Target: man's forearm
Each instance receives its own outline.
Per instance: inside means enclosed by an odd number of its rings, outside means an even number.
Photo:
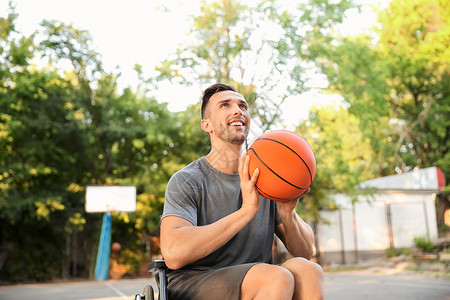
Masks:
[[[312,257],[314,250],[314,234],[310,226],[300,218],[293,209],[292,213],[286,216],[282,217],[285,239],[285,244],[289,252],[294,256],[299,257],[303,257],[309,259]]]

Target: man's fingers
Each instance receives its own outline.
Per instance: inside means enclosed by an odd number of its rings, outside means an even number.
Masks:
[[[251,181],[252,183],[256,184],[260,172],[258,168],[256,168],[253,173],[252,178],[251,176]]]
[[[246,154],[245,154],[240,157],[239,168],[239,174],[242,175],[244,165],[244,161],[246,156]]]
[[[308,187],[298,198],[300,199],[302,197],[306,194],[309,193],[310,189],[310,187]]]
[[[249,173],[250,156],[246,154],[240,158],[240,160],[239,173],[241,177],[241,180],[247,178],[255,185],[258,178],[260,172],[258,168],[256,168],[251,176]]]
[[[249,166],[250,156],[246,154],[244,160],[243,168],[243,172],[244,178],[246,174],[249,179]]]

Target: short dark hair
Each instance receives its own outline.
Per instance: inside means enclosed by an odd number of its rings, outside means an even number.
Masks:
[[[218,92],[230,90],[231,91],[237,92],[236,88],[230,85],[219,83],[217,83],[210,86],[206,89],[204,90],[202,98],[201,113],[202,120],[204,117],[207,104],[209,100],[214,94]]]

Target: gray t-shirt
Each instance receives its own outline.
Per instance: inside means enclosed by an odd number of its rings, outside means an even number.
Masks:
[[[177,216],[185,219],[195,226],[200,226],[210,224],[238,210],[242,204],[242,195],[240,189],[240,178],[238,174],[228,174],[218,171],[211,167],[203,156],[174,174],[171,178],[166,189],[164,209],[162,218],[169,216]],[[240,264],[257,262],[272,263],[272,248],[275,226],[281,223],[276,210],[276,203],[261,196],[261,204],[260,209],[253,219],[237,234],[226,244],[206,257],[186,266],[185,269],[195,269],[218,268]]]

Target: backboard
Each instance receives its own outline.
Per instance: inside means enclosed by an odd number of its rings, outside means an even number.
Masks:
[[[86,197],[85,208],[86,212],[94,213],[97,212],[134,212],[136,209],[136,186],[101,186],[91,185],[86,187]]]

